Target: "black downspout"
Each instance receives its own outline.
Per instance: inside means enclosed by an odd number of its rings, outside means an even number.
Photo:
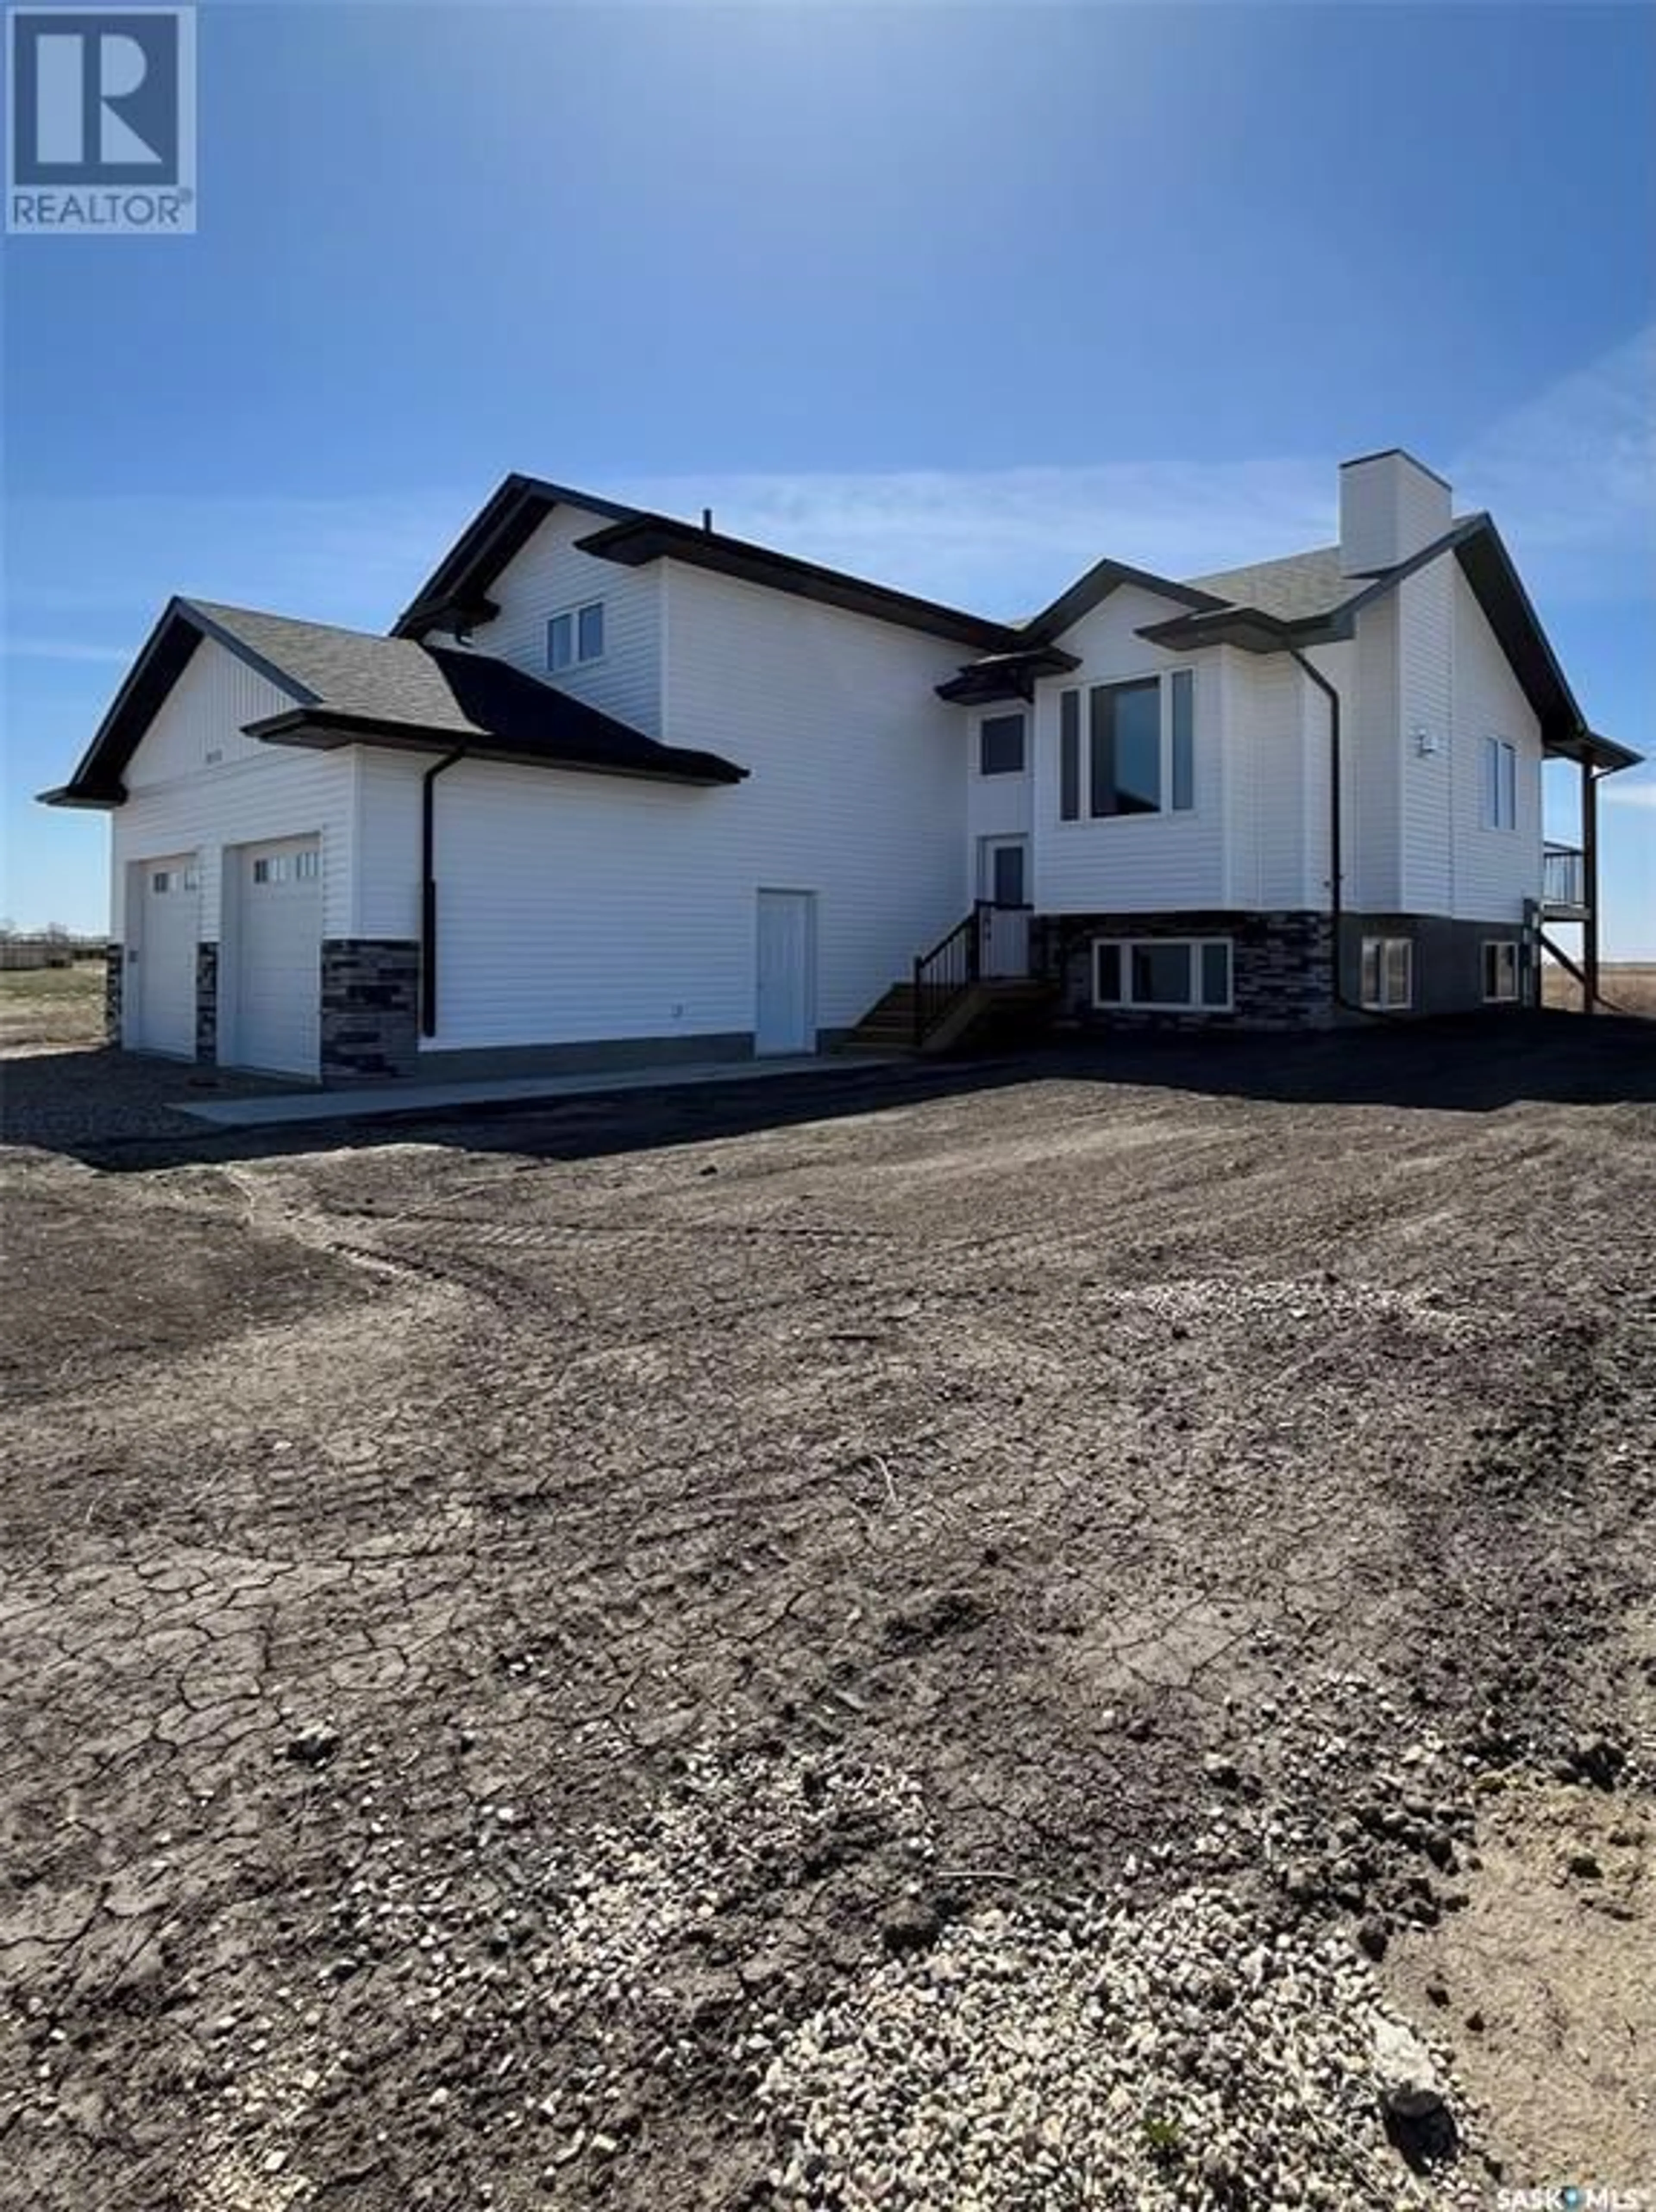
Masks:
[[[1284,648],[1301,670],[1324,695],[1328,702],[1331,783],[1329,808],[1330,858],[1330,902],[1334,1004],[1343,1009],[1372,1017],[1373,1012],[1350,1000],[1344,993],[1343,930],[1344,913],[1341,697],[1338,690],[1309,659],[1297,646],[1289,645]]]
[[[423,773],[422,793],[422,881],[420,958],[420,1029],[422,1036],[429,1038],[436,1033],[438,968],[437,891],[434,871],[434,787],[435,780],[464,756],[464,746],[451,750]]]

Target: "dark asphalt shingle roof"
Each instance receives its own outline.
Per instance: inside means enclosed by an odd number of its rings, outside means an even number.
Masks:
[[[1366,589],[1374,580],[1343,574],[1338,544],[1191,579],[1193,586],[1237,605],[1255,607],[1281,620],[1313,619],[1328,615]]]
[[[191,600],[181,610],[199,615],[224,643],[245,647],[294,699],[294,710],[401,728],[414,735],[442,736],[480,752],[507,752],[528,761],[704,781],[734,781],[742,772],[717,755],[666,744],[494,656],[454,646],[433,646],[202,600]]]

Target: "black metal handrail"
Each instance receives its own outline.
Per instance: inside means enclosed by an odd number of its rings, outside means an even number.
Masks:
[[[926,952],[914,957],[913,981],[913,1041],[917,1051],[961,993],[979,981],[981,969],[981,913],[988,901],[976,901],[971,913]]]
[[[1544,849],[1543,905],[1545,910],[1562,908],[1584,909],[1586,903],[1586,880],[1585,855],[1581,848],[1549,842]]]

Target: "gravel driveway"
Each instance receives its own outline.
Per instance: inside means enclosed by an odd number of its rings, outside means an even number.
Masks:
[[[950,1074],[909,1072],[261,1139],[39,1116],[9,1158],[0,1599],[0,2202],[114,2212],[331,2207],[956,2208],[1489,2204],[1495,2180],[1653,2183],[1656,1368],[1656,1078],[1648,1027],[1556,1017],[1475,1033],[1223,1051],[1152,1046]],[[1604,1940],[1627,1976],[1557,2029],[1574,1964]]]

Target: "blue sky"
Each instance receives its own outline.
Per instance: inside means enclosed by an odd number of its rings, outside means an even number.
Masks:
[[[1400,442],[1454,479],[1459,506],[1494,508],[1591,719],[1656,753],[1656,157],[1646,103],[1656,64],[1656,10],[1640,5],[864,5],[858,0],[755,0],[750,6],[209,3],[200,9],[200,233],[191,240],[9,239],[4,251],[5,845],[0,909],[23,922],[103,926],[103,823],[33,807],[28,794],[66,775],[159,607],[175,589],[380,628],[501,474],[514,467],[691,514],[712,501],[722,526],[997,614],[1027,611],[1103,552],[1178,574],[1329,539],[1339,458]],[[1656,769],[1607,786],[1604,811],[1611,952],[1656,958]]]

